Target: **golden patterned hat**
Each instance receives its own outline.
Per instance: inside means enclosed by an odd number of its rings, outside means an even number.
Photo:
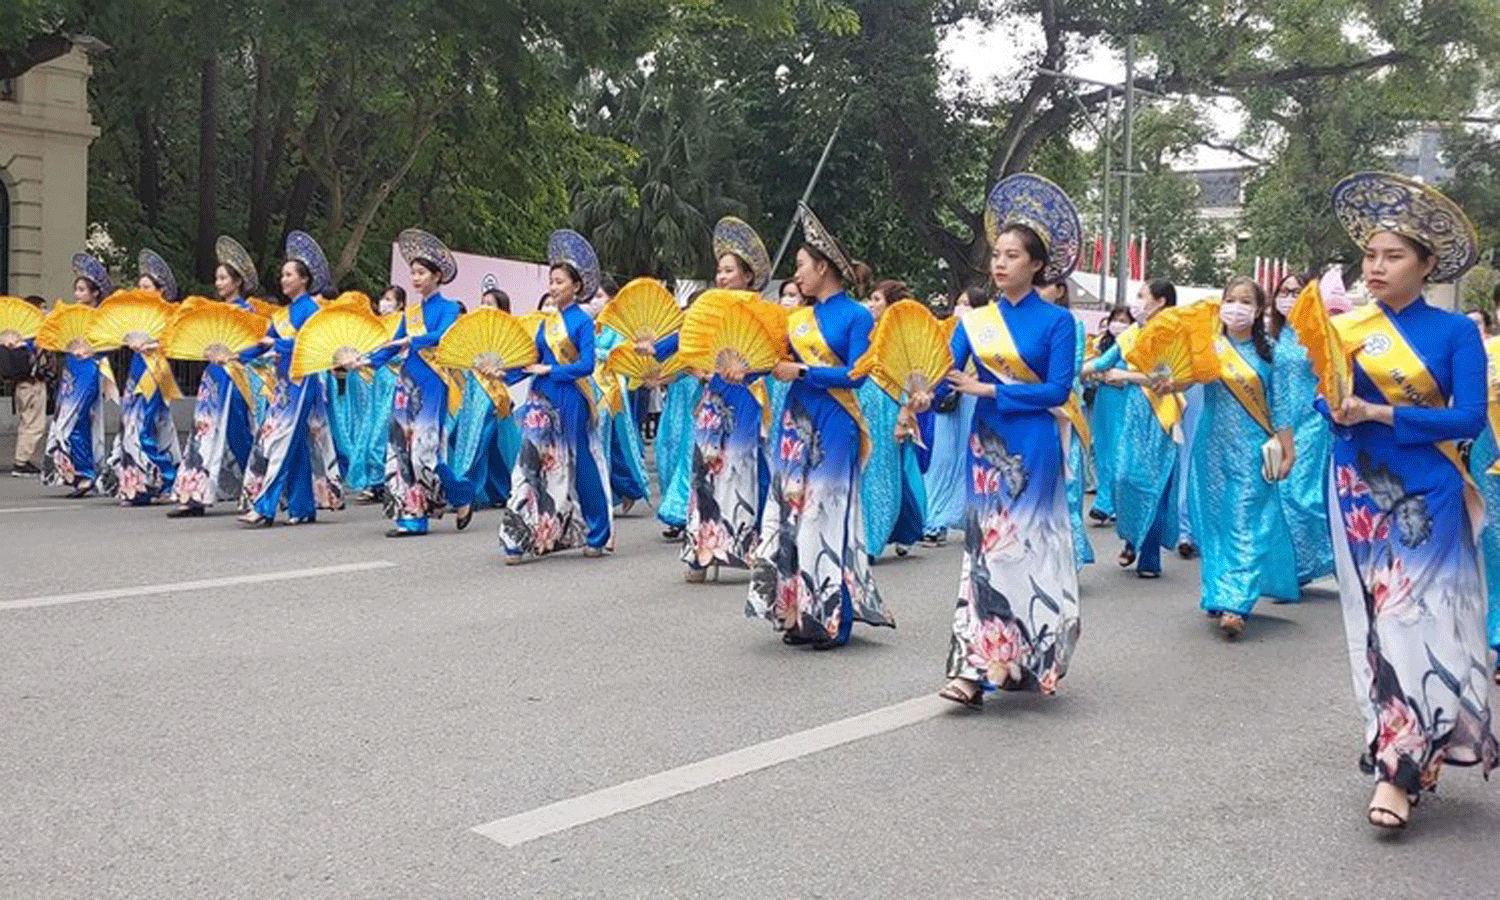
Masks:
[[[1058,278],[1066,277],[1075,267],[1080,253],[1081,225],[1075,205],[1063,190],[1050,180],[1031,173],[1018,173],[1005,178],[996,184],[987,198],[984,214],[986,235],[992,246],[1003,228],[1015,224],[1027,226],[1040,237],[1047,249],[1048,260],[1043,273]]]
[[[217,262],[234,270],[242,279],[246,294],[258,291],[259,284],[258,277],[253,260],[243,246],[233,238],[226,235],[220,235],[216,241],[215,249]]]
[[[582,281],[582,289],[577,299],[581,303],[586,303],[597,293],[601,280],[601,272],[597,254],[589,241],[576,231],[569,229],[559,229],[550,236],[548,250],[548,265],[568,264],[578,273]]]
[[[398,240],[400,251],[408,267],[419,259],[431,263],[439,270],[439,284],[448,284],[456,278],[458,271],[455,258],[444,243],[432,234],[417,228],[408,228],[400,233]]]
[[[163,298],[169,301],[175,301],[178,295],[175,278],[168,264],[160,255],[149,249],[142,249],[138,256],[138,266],[140,274],[149,277],[159,286]]]
[[[1430,278],[1437,283],[1452,282],[1478,261],[1478,238],[1474,225],[1459,206],[1437,190],[1408,177],[1391,173],[1367,171],[1353,174],[1338,182],[1331,195],[1335,213],[1351,239],[1363,249],[1377,232],[1392,232],[1421,244],[1433,253],[1437,261]]]
[[[107,269],[102,262],[92,255],[80,252],[73,256],[71,262],[72,271],[76,278],[83,278],[93,284],[101,297],[107,296],[113,292],[113,285]]]
[[[720,219],[715,227],[713,235],[713,250],[716,260],[726,254],[732,254],[745,263],[751,270],[751,289],[761,291],[771,276],[771,262],[765,246],[760,237],[750,225],[737,217],[727,216]]]
[[[331,270],[323,250],[311,235],[303,231],[293,230],[287,236],[285,243],[285,254],[287,259],[302,262],[307,268],[311,276],[308,292],[314,295],[322,293],[331,283]]]
[[[806,243],[827,257],[839,272],[845,285],[853,285],[857,280],[852,261],[837,239],[828,231],[811,209],[800,200],[797,209],[797,219],[803,230]]]

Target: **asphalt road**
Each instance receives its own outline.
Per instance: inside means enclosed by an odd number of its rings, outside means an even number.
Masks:
[[[356,507],[305,527],[241,531],[226,511],[200,520],[168,521],[158,509],[120,509],[105,500],[67,501],[29,481],[0,478],[0,687],[0,897],[566,898],[1491,897],[1500,894],[1500,796],[1472,770],[1453,769],[1398,840],[1376,836],[1363,817],[1370,785],[1355,767],[1360,741],[1336,599],[1325,586],[1298,605],[1264,606],[1239,643],[1223,642],[1197,610],[1196,565],[1170,559],[1164,580],[1143,583],[1113,567],[1113,537],[1092,531],[1103,563],[1084,572],[1083,638],[1059,697],[999,696],[980,714],[941,709],[914,722],[508,847],[475,833],[474,827],[737,750],[754,762],[762,743],[926,696],[940,687],[959,558],[956,545],[880,562],[875,576],[899,629],[857,631],[851,646],[828,654],[782,646],[765,623],[743,619],[744,579],[688,586],[648,510],[619,521],[617,554],[598,561],[571,554],[506,569],[496,545],[494,513],[481,512],[463,535],[447,519],[426,539],[387,541],[378,508]],[[392,566],[227,586],[222,580],[351,564]],[[154,585],[167,589],[101,597],[98,592]]]

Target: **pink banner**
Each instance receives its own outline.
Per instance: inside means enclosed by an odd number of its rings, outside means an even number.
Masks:
[[[513,312],[517,314],[534,311],[538,308],[541,295],[548,290],[548,268],[545,264],[454,252],[459,272],[455,280],[441,289],[442,294],[450,299],[459,301],[471,310],[478,307],[481,294],[486,290],[496,288],[505,292],[511,299]],[[391,284],[398,285],[411,292],[412,286],[408,267],[400,255],[399,246],[393,243],[391,254]]]

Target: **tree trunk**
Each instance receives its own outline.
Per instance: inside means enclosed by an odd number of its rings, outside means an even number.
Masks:
[[[197,237],[195,252],[195,265],[198,278],[205,282],[212,282],[216,262],[215,243],[217,235],[216,215],[217,155],[217,139],[218,62],[216,49],[208,46],[201,68],[200,84],[198,202]]]
[[[251,124],[248,140],[251,149],[249,191],[249,207],[247,235],[249,250],[253,257],[260,258],[266,253],[272,201],[270,185],[270,163],[273,108],[270,82],[272,77],[270,57],[263,47],[257,47],[254,54],[255,68],[255,85]]]
[[[359,215],[334,267],[333,278],[336,285],[352,267],[365,236],[380,208],[398,183],[407,175],[420,154],[422,147],[435,131],[437,126],[436,121],[430,119],[415,136],[410,150],[395,172],[373,192]]]
[[[309,206],[318,183],[318,178],[311,168],[303,167],[297,170],[287,202],[285,225],[285,231],[305,228]],[[276,254],[280,254],[280,247],[272,248]]]
[[[133,118],[140,152],[138,164],[136,194],[141,207],[145,225],[149,228],[154,228],[158,222],[161,203],[161,189],[159,156],[152,110],[149,106],[142,106]]]

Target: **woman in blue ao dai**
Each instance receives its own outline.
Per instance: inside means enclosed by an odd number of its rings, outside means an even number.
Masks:
[[[344,479],[345,489],[352,492],[353,499],[362,503],[384,502],[385,460],[397,381],[403,360],[394,359],[382,366],[371,368],[369,382],[363,376],[345,379],[345,389],[349,397],[348,407],[353,415]],[[388,285],[376,303],[375,313],[382,317],[405,311],[407,297],[405,289],[397,285]]]
[[[576,302],[581,293],[591,295],[598,280],[596,258],[582,237],[571,232],[558,232],[551,241],[549,284],[555,310],[537,327],[536,342],[541,360],[511,377],[533,376],[529,393],[517,416],[522,442],[511,480],[511,495],[503,512],[499,535],[507,564],[517,564],[530,557],[582,546],[585,557],[601,557],[612,541],[612,504],[608,479],[609,470],[593,405],[593,390],[589,378],[595,368],[594,321]]]
[[[1046,244],[1034,226],[1011,220],[1004,199],[1027,183],[1009,187],[1006,179],[991,194],[997,222],[1009,222],[993,236],[990,269],[998,294],[993,304],[967,314],[952,337],[955,370],[948,378],[953,389],[978,397],[969,444],[969,479],[965,545],[946,671],[949,681],[940,692],[942,698],[974,708],[983,703],[984,692],[1000,689],[1053,693],[1066,672],[1080,632],[1078,579],[1066,487],[1064,448],[1057,409],[1066,403],[1076,374],[1075,323],[1071,313],[1043,300],[1034,289],[1049,264],[1049,247],[1066,247],[1053,233]],[[972,358],[977,375],[963,371]],[[1072,268],[1067,258],[1054,262]]]
[[[1477,259],[1477,236],[1461,209],[1435,190],[1398,175],[1359,172],[1336,186],[1332,205],[1349,234],[1363,249],[1364,284],[1377,301],[1333,320],[1346,348],[1352,348],[1353,390],[1331,414],[1335,427],[1330,512],[1341,525],[1333,540],[1356,695],[1366,722],[1362,768],[1378,779],[1367,817],[1379,828],[1403,828],[1419,791],[1433,789],[1444,765],[1479,766],[1487,774],[1500,760],[1489,704],[1493,662],[1486,636],[1486,595],[1474,539],[1483,517],[1482,504],[1463,470],[1455,442],[1476,437],[1483,429],[1486,410],[1486,358],[1478,332],[1466,318],[1429,305],[1423,296],[1426,281],[1452,281]]]
[[[116,436],[104,476],[105,486],[125,506],[147,505],[171,490],[182,457],[178,434],[172,419],[170,402],[179,396],[175,382],[148,376],[152,357],[161,357],[161,347],[155,340],[130,344],[132,355],[126,382],[121,391],[120,430]],[[139,290],[156,292],[169,302],[176,302],[176,283],[164,261],[152,251],[142,250],[141,271],[137,285]],[[160,372],[166,368],[164,359],[158,359]]]
[[[48,486],[65,486],[71,488],[68,498],[84,498],[94,491],[99,469],[105,458],[105,435],[101,411],[106,384],[113,393],[114,383],[107,357],[96,355],[86,342],[79,340],[63,354],[63,366],[57,389],[55,413],[49,428],[42,461],[41,484]],[[111,286],[104,266],[88,254],[77,254],[72,261],[75,277],[73,288],[74,302],[96,307]]]
[[[869,312],[843,289],[855,276],[849,257],[806,206],[798,206],[806,243],[797,251],[795,275],[801,294],[815,298],[816,306],[795,308],[788,323],[794,360],[783,360],[771,371],[775,379],[792,384],[769,445],[771,473],[758,544],[753,553],[746,616],[768,619],[786,644],[831,649],[847,644],[854,621],[894,628],[876,588],[866,550],[858,470],[866,455],[868,439],[855,394],[864,379],[852,377],[851,366],[868,348],[873,320]]]
[[[249,508],[239,520],[248,527],[271,527],[279,510],[285,507],[290,525],[315,522],[317,509],[343,509],[343,490],[327,414],[324,382],[318,377],[306,377],[299,383],[290,379],[290,365],[297,332],[321,307],[312,294],[328,284],[327,260],[309,235],[293,231],[287,238],[287,259],[281,267],[280,284],[283,295],[295,298],[287,309],[287,315],[272,323],[260,349],[274,349],[276,356],[276,382],[271,403],[257,431],[256,440],[245,475],[243,505]]]
[[[1272,332],[1276,337],[1274,351],[1275,412],[1279,420],[1292,426],[1296,460],[1287,478],[1276,485],[1276,494],[1295,555],[1296,580],[1301,586],[1334,573],[1333,549],[1330,534],[1326,488],[1333,437],[1326,419],[1314,410],[1318,384],[1306,351],[1285,319],[1305,282],[1299,275],[1289,275],[1278,288],[1271,317]]]
[[[1102,525],[1115,518],[1114,485],[1119,455],[1123,445],[1120,439],[1129,385],[1098,381],[1090,408],[1090,420],[1093,443],[1092,449],[1097,479],[1097,490],[1088,516],[1095,522]],[[1126,307],[1112,309],[1106,320],[1104,333],[1100,336],[1099,351],[1100,356],[1108,353],[1118,339],[1135,321]],[[1116,364],[1116,368],[1129,368],[1122,358]]]
[[[1213,618],[1226,638],[1240,635],[1246,618],[1262,595],[1288,601],[1298,599],[1294,555],[1276,494],[1276,484],[1265,477],[1284,478],[1294,462],[1291,423],[1277,414],[1276,393],[1281,387],[1274,377],[1272,350],[1264,323],[1265,293],[1251,278],[1236,278],[1226,286],[1219,310],[1222,330],[1214,346],[1220,360],[1221,378],[1204,385],[1203,410],[1197,422],[1188,494],[1200,554],[1201,608]],[[1279,471],[1263,474],[1261,446],[1270,439],[1280,444],[1282,456]]]
[[[243,489],[243,477],[254,442],[255,419],[252,404],[259,391],[259,381],[243,364],[258,354],[254,347],[235,358],[227,357],[209,361],[202,375],[195,404],[192,431],[171,493],[179,505],[166,515],[173,518],[202,516],[208,507],[219,501],[238,501]],[[220,237],[214,283],[220,301],[243,311],[253,311],[245,295],[256,287],[253,264],[236,241]]]

